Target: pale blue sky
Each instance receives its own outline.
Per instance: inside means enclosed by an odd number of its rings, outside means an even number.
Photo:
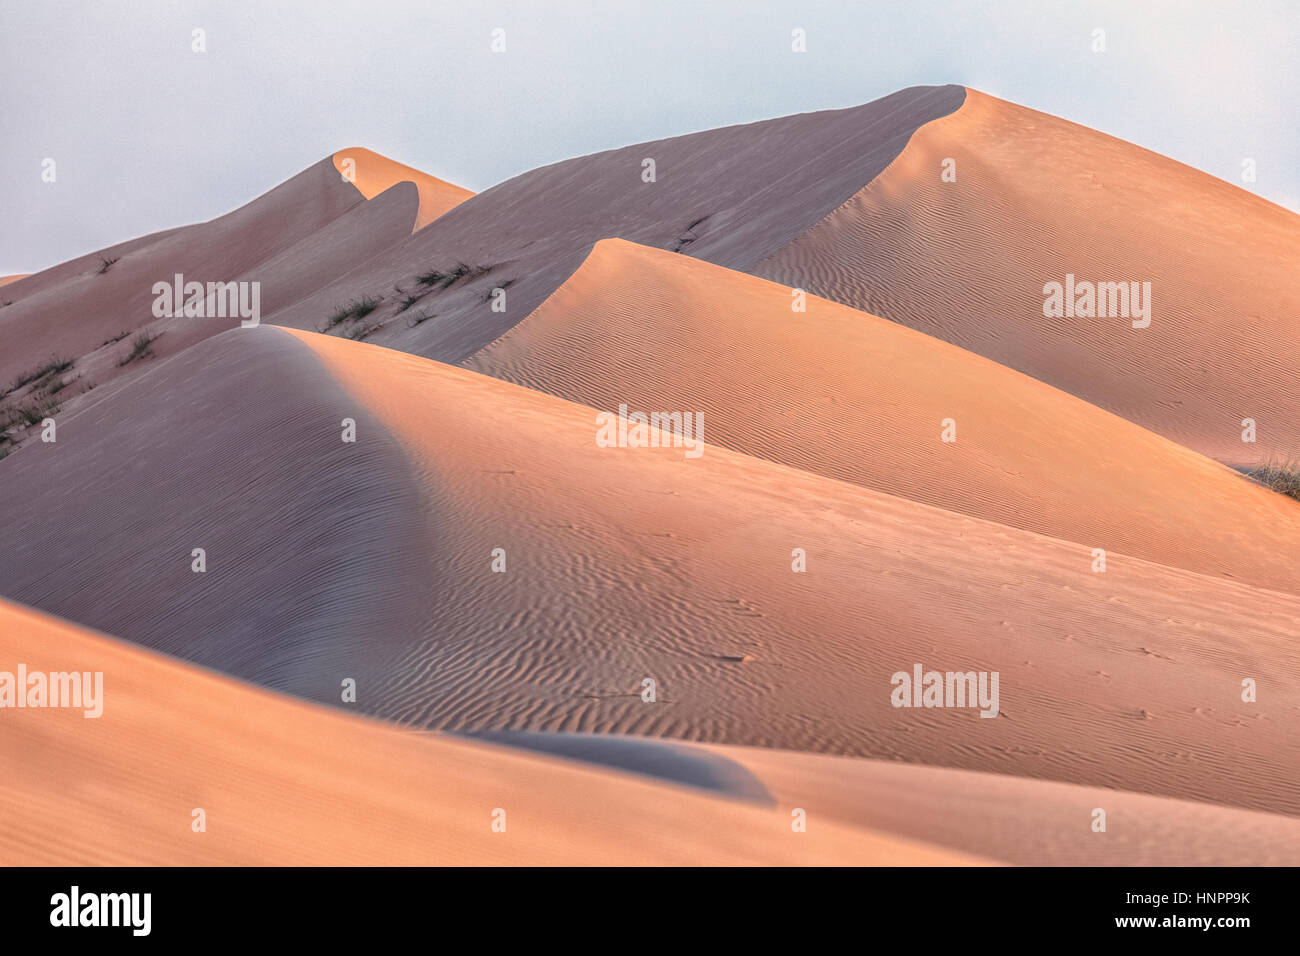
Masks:
[[[339,148],[361,144],[476,191],[538,165],[615,146],[797,112],[856,105],[910,85],[959,83],[1100,129],[1239,184],[1242,158],[1256,159],[1259,195],[1300,210],[1300,2],[950,0],[879,2],[629,0],[528,2],[379,0],[350,3],[298,0],[142,1],[0,0],[0,274],[33,271],[136,235],[221,215]],[[791,53],[790,31],[807,30],[808,53]],[[506,30],[506,54],[488,48],[492,27]],[[206,29],[207,53],[191,53],[191,30]],[[41,161],[57,161],[57,183],[41,182]],[[1095,27],[1106,30],[1107,52],[1090,52]]]

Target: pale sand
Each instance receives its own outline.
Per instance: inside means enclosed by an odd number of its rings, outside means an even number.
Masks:
[[[103,716],[87,720],[79,709],[0,710],[0,818],[0,865],[90,865],[831,864],[960,865],[982,862],[979,858],[824,818],[803,832],[791,832],[791,813],[510,750],[446,738],[428,739],[259,690],[0,601],[0,669],[26,663],[31,671],[101,671],[104,683]],[[505,809],[505,833],[490,829],[495,809]],[[205,832],[193,832],[195,808],[204,810]]]
[[[1261,449],[1283,449],[1294,433],[1293,297],[1276,264],[1295,248],[1295,216],[1125,143],[955,87],[906,90],[870,105],[646,143],[537,169],[460,204],[412,235],[425,206],[418,185],[400,181],[368,201],[326,160],[226,218],[120,244],[109,272],[92,255],[29,277],[0,314],[0,382],[57,352],[79,359],[70,373],[107,383],[64,407],[57,444],[29,442],[1,464],[0,575],[6,594],[94,627],[317,701],[337,703],[340,676],[358,677],[362,712],[445,730],[594,731],[702,741],[781,803],[814,803],[812,819],[867,826],[1009,862],[1295,862],[1294,823],[1229,808],[1300,814],[1299,599],[1288,563],[1297,506],[1051,386],[1076,394],[1222,460],[1240,464],[1239,418],[1261,422]],[[168,321],[154,360],[115,370],[129,340],[104,347],[103,336],[146,324],[157,271],[265,280],[263,319],[310,330],[360,294],[380,295],[374,341],[457,362],[531,318],[469,364],[596,405],[638,397],[659,411],[706,409],[707,451],[694,462],[677,450],[595,448],[595,410],[453,367],[312,333],[233,330],[192,319]],[[1112,320],[1042,320],[1041,283],[1053,278],[1141,279],[1156,271],[1155,322],[1144,332]],[[889,707],[891,672],[925,667],[1000,671],[1002,715]],[[50,826],[76,811],[67,793],[111,817],[132,776],[159,782],[165,771],[131,766],[95,791],[56,776],[21,811]],[[693,256],[802,285],[968,346],[970,354],[827,301],[791,314],[789,290],[690,260]],[[628,782],[603,770],[557,790],[497,761],[557,764],[468,744],[433,742],[484,756],[483,776],[565,795]],[[460,262],[493,268],[400,310],[417,274]],[[234,860],[300,860],[247,819]],[[1041,124],[1056,164],[1027,163],[1026,125]],[[916,859],[912,848],[875,836],[862,859]],[[742,859],[702,837],[672,860]],[[186,754],[209,721],[189,712],[172,723]],[[641,861],[624,843],[606,842],[581,860]],[[958,184],[940,184],[938,162],[960,144]],[[390,806],[392,785],[377,783],[356,805]],[[1112,811],[1108,835],[1087,829],[1092,805]],[[507,284],[509,311],[492,313],[485,293]],[[638,183],[645,155],[657,157],[661,182]],[[937,441],[941,418],[958,419],[957,445]],[[170,863],[191,844],[166,844],[147,860]],[[358,444],[339,442],[340,418],[358,420]],[[1090,572],[1095,546],[1111,548],[1107,574]],[[600,242],[614,234],[686,255]],[[1043,378],[1047,386],[979,358],[978,351]],[[189,571],[193,546],[208,548],[208,573]],[[808,550],[809,573],[790,573],[794,547]],[[1259,681],[1259,704],[1239,699],[1245,677]],[[490,573],[496,547],[509,552],[509,573]],[[658,680],[658,703],[638,698],[646,676]],[[1036,224],[1064,217],[1072,229],[1060,237]],[[146,708],[136,741],[160,734]],[[187,807],[176,832],[158,840],[189,840]],[[1166,298],[1179,325],[1160,329]],[[766,811],[785,836],[789,812]],[[302,786],[283,765],[276,786]],[[752,752],[735,744],[824,754]],[[34,744],[22,758],[48,772]],[[1157,333],[1146,348],[1123,336]],[[486,859],[473,845],[455,861]]]
[[[6,496],[0,504],[0,575],[9,597],[125,638],[319,701],[335,702],[341,677],[358,678],[361,710],[425,728],[617,732],[878,757],[1101,786],[1266,810],[1299,812],[1300,655],[1294,641],[1300,598],[1111,554],[1106,574],[1091,573],[1089,549],[713,447],[692,461],[679,449],[597,448],[594,410],[451,366],[333,337],[266,329],[229,331],[117,387],[61,424],[58,443],[26,445],[3,462]],[[1000,672],[1001,718],[981,719],[972,709],[896,709],[890,705],[891,675],[913,666]],[[638,697],[645,677],[657,680],[660,700],[652,707]],[[1259,682],[1259,704],[1240,701],[1242,678]],[[342,418],[358,421],[358,443],[340,442]],[[207,548],[207,572],[191,572],[192,548]],[[808,573],[791,572],[792,549],[807,550]],[[493,548],[506,549],[508,572],[491,572]]]
[[[351,270],[410,233],[418,202],[415,186],[400,184],[369,203],[339,176],[327,158],[255,200],[220,218],[136,239],[34,274],[12,289],[12,303],[0,310],[0,392],[18,376],[56,355],[76,361],[60,378],[71,384],[57,395],[67,408],[76,408],[76,398],[90,383],[99,386],[145,367],[151,359],[120,366],[138,330],[161,336],[151,344],[154,359],[176,354],[195,342],[239,325],[240,318],[154,318],[155,282],[171,283],[178,272],[189,282],[244,281],[260,283],[260,308],[264,322],[270,314]],[[30,388],[0,398],[0,412],[30,399]],[[117,260],[102,273],[104,259]]]
[[[1249,467],[1271,452],[1300,452],[1300,287],[1295,266],[1300,259],[1300,217],[1238,187],[1131,144],[1058,118],[969,90],[961,108],[921,128],[887,170],[813,229],[748,270],[835,299],[935,335],[1033,376],[1212,457]],[[1044,283],[1064,282],[1067,272],[1092,281],[1151,281],[1154,313],[1149,329],[1134,329],[1128,319],[1044,318]],[[1241,442],[1243,418],[1257,421],[1258,443]],[[941,163],[956,159],[957,183],[941,182]],[[1240,175],[1235,164],[1224,176]]]
[[[705,745],[704,749],[753,773],[780,806],[803,806],[812,820],[828,819],[860,825],[1018,865],[1187,866],[1300,865],[1300,819],[1178,800],[983,773],[762,749]],[[1105,833],[1093,831],[1097,808],[1105,812]]]
[[[165,357],[237,324],[237,319],[154,319],[152,285],[180,273],[195,281],[258,281],[262,288],[262,322],[320,331],[338,309],[367,296],[380,301],[372,315],[336,330],[441,360],[460,360],[518,322],[572,273],[595,240],[614,233],[655,245],[673,245],[738,268],[759,260],[826,216],[895,159],[919,125],[958,108],[965,94],[961,87],[915,87],[853,109],[803,114],[622,148],[533,170],[477,196],[358,147],[321,161],[253,202],[211,222],[142,237],[38,273],[16,288],[13,303],[0,311],[0,384],[57,356],[77,360],[59,397],[68,411],[78,408],[82,390],[137,372],[140,362],[119,368],[138,330],[161,336],[151,346],[153,357]],[[432,269],[451,270],[460,264],[495,267],[486,275],[429,291],[415,280]],[[336,161],[353,153],[361,157],[357,186],[344,182]],[[508,309],[500,314],[487,308],[485,298],[498,283],[508,288]],[[648,154],[658,161],[662,181],[641,184],[641,160]],[[22,392],[0,399],[0,415],[33,398]],[[426,292],[414,307],[406,308],[406,297]],[[101,275],[102,258],[118,260]]]
[[[275,324],[315,330],[338,304],[363,295],[386,297],[373,318],[385,324],[369,341],[443,361],[458,361],[515,325],[578,268],[593,242],[613,235],[656,247],[669,247],[734,268],[744,268],[775,252],[836,209],[896,159],[918,126],[957,109],[965,95],[962,87],[913,87],[858,107],[801,114],[622,147],[533,169],[473,196],[365,266],[322,287],[274,316]],[[450,272],[459,263],[492,271],[433,291],[408,313],[400,312],[394,286],[410,290],[417,276],[435,270]],[[484,302],[493,287],[505,284],[507,311],[492,312]],[[656,182],[642,182],[645,158],[654,160]],[[420,312],[434,316],[412,327],[407,320]]]
[[[1300,593],[1300,567],[1277,559],[1300,541],[1300,503],[1263,488],[1219,464],[1040,382],[903,326],[811,296],[804,312],[793,312],[791,289],[679,255],[612,239],[598,243],[580,270],[522,324],[463,364],[470,368],[604,410],[703,412],[707,442],[956,511],[1086,545],[1273,589]],[[946,418],[956,421],[956,443],[940,440]]]
[[[421,171],[397,162],[363,147],[352,147],[335,153],[332,158],[335,168],[343,175],[345,160],[352,160],[350,181],[366,199],[374,198],[398,183],[409,182],[416,186],[419,196],[417,216],[412,231],[417,231],[475,194],[471,191],[444,181]]]
[[[0,722],[0,763],[20,771],[0,779],[0,865],[661,864],[811,864],[959,865],[999,861],[1033,865],[1294,864],[1300,857],[1300,819],[1171,800],[950,770],[751,748],[547,735],[585,758],[583,763],[437,735],[416,734],[278,696],[0,600],[0,668],[103,673],[103,716],[88,720],[76,709],[6,709]],[[664,759],[688,760],[696,778],[656,779],[600,767],[617,750],[631,751],[654,774]],[[750,774],[763,792],[742,797],[700,786],[737,770]],[[1095,807],[1106,809],[1106,834],[1091,830]],[[491,831],[492,812],[506,810],[506,832]],[[806,814],[806,833],[789,828],[796,807]],[[195,808],[204,810],[205,833],[192,830]]]
[[[904,836],[1019,865],[1186,866],[1294,865],[1300,861],[1300,819],[1151,796],[977,772],[750,747],[674,742],[614,735],[503,733],[481,735],[493,742],[691,785],[785,810],[802,807],[811,826],[829,819]]]

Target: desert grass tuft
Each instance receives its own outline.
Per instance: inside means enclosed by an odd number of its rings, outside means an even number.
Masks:
[[[329,316],[326,326],[322,331],[328,331],[347,321],[354,319],[361,319],[375,310],[381,302],[380,298],[372,296],[364,296],[339,307]]]
[[[60,373],[71,367],[75,360],[56,355],[52,355],[50,359],[42,365],[18,375],[8,389],[0,395],[8,394],[21,388],[28,383],[42,381],[53,375]]]
[[[1300,500],[1300,457],[1290,456],[1271,455],[1262,464],[1245,470],[1245,474],[1275,492]]]
[[[146,358],[153,355],[152,344],[162,334],[154,335],[146,331],[140,331],[132,341],[132,350],[117,363],[120,368],[140,358]]]

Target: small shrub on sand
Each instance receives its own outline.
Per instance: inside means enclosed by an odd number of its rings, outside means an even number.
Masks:
[[[149,357],[154,354],[151,345],[159,336],[141,330],[132,341],[132,350],[117,363],[120,368],[139,358]]]
[[[1265,462],[1244,472],[1250,477],[1276,492],[1300,500],[1300,458],[1294,457],[1270,456]]]
[[[31,382],[39,382],[64,371],[73,365],[74,360],[55,355],[42,365],[21,374],[17,376],[11,385],[3,394],[8,394],[21,388]]]
[[[405,295],[401,300],[397,310],[397,314],[404,312],[410,308],[428,294],[427,291],[420,293],[413,293]]]
[[[329,317],[324,331],[328,331],[347,321],[354,319],[360,319],[374,311],[380,303],[381,299],[371,296],[365,296],[337,308]]]
[[[433,270],[417,276],[417,282],[422,285],[430,287],[436,286],[441,289],[447,288],[462,278],[475,279],[491,271],[495,266],[471,266],[463,262],[458,262],[456,266],[450,271]]]

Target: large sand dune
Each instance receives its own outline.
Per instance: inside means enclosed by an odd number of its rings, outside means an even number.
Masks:
[[[1300,217],[1242,189],[1147,150],[1067,121],[969,90],[961,108],[921,128],[887,170],[822,222],[748,270],[939,336],[1051,384],[1210,456],[1233,464],[1252,465],[1269,454],[1300,451],[1300,287],[1295,266],[1300,259]],[[1064,281],[1067,274],[1091,281],[1152,283],[1151,326],[1138,329],[1126,318],[1045,318],[1043,284]],[[1243,418],[1257,422],[1258,443],[1242,443]],[[957,182],[941,181],[944,160],[956,160]]]
[[[977,857],[823,818],[801,833],[792,832],[790,810],[729,800],[577,765],[453,739],[422,739],[379,724],[292,701],[59,622],[7,602],[0,602],[0,662],[24,661],[31,670],[103,672],[103,716],[87,720],[79,709],[33,709],[0,711],[0,765],[20,770],[0,775],[0,865],[182,865],[741,864],[827,864],[957,865],[979,862]],[[492,832],[493,813],[505,810],[505,832]],[[196,808],[204,811],[203,832],[194,831]]]
[[[1279,559],[1300,539],[1300,504],[1257,485],[1225,467],[1031,378],[900,325],[811,296],[804,312],[793,311],[791,289],[679,255],[611,239],[598,243],[579,271],[523,323],[464,363],[468,367],[605,410],[704,412],[705,440],[756,456],[1077,543],[1293,593],[1300,592],[1300,568]],[[947,418],[956,421],[956,442],[940,440]]]
[[[536,169],[476,195],[360,148],[340,151],[226,217],[133,240],[5,285],[0,307],[0,591],[0,643],[0,668],[103,669],[109,691],[102,719],[59,710],[0,711],[0,846],[3,863],[1295,863],[1300,857],[1300,572],[1288,558],[1300,536],[1300,506],[1230,470],[1297,444],[1295,215],[1132,145],[956,86],[913,88],[854,109],[811,113],[609,150]],[[262,328],[237,328],[240,319],[154,318],[153,285],[172,278],[259,283]],[[1153,283],[1153,320],[1043,318],[1043,283],[1078,278]],[[631,412],[704,413],[699,457],[679,447],[602,447],[599,414],[626,404]],[[996,672],[998,706],[894,707],[895,673]],[[509,808],[508,834],[490,830],[492,808]],[[791,808],[808,810],[808,834],[790,832]],[[208,833],[190,831],[192,808],[208,810]],[[1256,420],[1259,443],[1240,442],[1242,418]],[[37,438],[44,416],[57,420],[57,441]],[[817,293],[793,311],[792,285]]]
[[[822,111],[690,134],[565,160],[521,174],[468,199],[361,271],[348,275],[273,317],[276,324],[315,330],[339,305],[362,295],[384,297],[384,304],[371,319],[380,325],[370,341],[444,361],[459,361],[521,320],[577,268],[594,241],[611,236],[684,252],[742,270],[773,253],[844,203],[896,159],[918,126],[958,108],[965,92],[958,86],[910,88],[857,108]],[[433,272],[454,274],[459,264],[477,270],[447,285],[432,283],[417,306],[404,310],[394,287],[418,291],[416,277]],[[507,290],[506,311],[492,311],[486,296],[497,285]],[[653,161],[653,181],[648,181],[647,161]]]
[[[597,448],[594,409],[417,357],[312,333],[238,329],[193,347],[63,423],[57,445],[29,444],[4,462],[7,496],[0,513],[0,574],[9,596],[79,622],[309,698],[334,703],[343,677],[359,680],[359,710],[430,729],[619,732],[898,759],[1291,812],[1300,811],[1294,776],[1300,659],[1293,642],[1300,599],[1113,554],[1106,574],[1091,573],[1089,549],[713,447],[692,461],[678,448]],[[933,669],[1000,671],[1001,717],[982,720],[974,710],[894,709],[890,676],[917,663]],[[1244,677],[1267,689],[1256,705],[1240,701]],[[340,442],[341,418],[358,420],[358,443]],[[191,548],[207,546],[208,571],[191,572]],[[792,549],[807,550],[808,573],[791,571]],[[641,700],[644,678],[657,681],[658,701]],[[507,572],[491,571],[495,548],[505,549]]]
[[[736,863],[946,865],[1001,861],[1036,865],[1201,863],[1287,864],[1300,858],[1300,821],[1280,816],[1138,795],[958,771],[769,750],[597,737],[556,737],[579,762],[435,735],[420,735],[294,701],[69,625],[9,602],[0,602],[0,660],[47,672],[77,670],[103,673],[102,716],[88,720],[77,709],[7,710],[0,724],[0,763],[23,770],[0,779],[0,865],[350,864],[732,864]],[[611,751],[632,751],[642,773],[607,770]],[[746,773],[759,791],[739,796],[717,782]],[[1107,811],[1106,833],[1092,831],[1094,808]],[[796,807],[808,817],[805,833],[789,827]],[[694,778],[663,775],[664,766],[689,766]],[[492,813],[505,810],[505,832],[492,832]],[[195,831],[195,809],[203,810],[203,831]]]
[[[187,281],[257,283],[261,320],[363,264],[410,233],[413,227],[465,192],[447,184],[442,192],[433,189],[431,176],[419,181],[414,172],[379,192],[372,192],[382,180],[384,158],[367,151],[363,180],[375,197],[372,201],[340,177],[331,160],[324,160],[235,211],[214,220],[137,239],[38,273],[14,288],[0,311],[0,421],[15,417],[21,408],[56,401],[74,407],[85,390],[137,370],[145,361],[177,354],[196,342],[239,324],[241,316],[156,317],[154,283],[172,283],[178,273]],[[56,357],[72,362],[57,376],[10,391],[11,384]],[[154,337],[144,357],[128,362],[137,332]]]
[[[144,237],[75,259],[32,276],[13,291],[23,293],[0,312],[0,381],[4,382],[51,353],[78,357],[94,351],[107,338],[123,330],[132,330],[153,323],[154,282],[171,281],[176,272],[199,282],[232,280],[301,240],[364,201],[354,188],[342,181],[329,160],[322,160],[255,200],[215,220]],[[205,320],[213,332],[238,323],[223,320]],[[406,231],[415,212],[412,200]],[[105,269],[104,260],[117,260]]]

